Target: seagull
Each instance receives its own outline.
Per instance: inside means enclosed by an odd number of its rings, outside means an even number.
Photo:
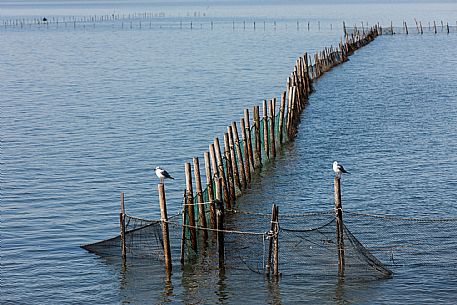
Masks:
[[[155,174],[160,178],[160,182],[162,183],[164,182],[164,178],[173,179],[174,179],[167,171],[159,167],[156,167],[155,170]]]
[[[337,177],[340,177],[342,173],[350,173],[346,171],[343,166],[336,161],[334,161],[333,164],[333,171],[336,173]]]

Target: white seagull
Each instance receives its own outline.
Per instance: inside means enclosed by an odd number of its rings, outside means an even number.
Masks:
[[[174,179],[167,171],[159,167],[156,167],[155,170],[155,174],[160,178],[160,182],[162,183],[164,182],[164,178],[170,179]]]
[[[339,178],[340,176],[341,178],[341,174],[344,173],[350,173],[346,171],[343,166],[336,161],[334,161],[333,164],[333,170]]]

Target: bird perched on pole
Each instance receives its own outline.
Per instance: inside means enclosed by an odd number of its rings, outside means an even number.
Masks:
[[[337,177],[341,177],[341,174],[344,173],[350,173],[348,172],[344,169],[343,165],[340,164],[336,161],[334,161],[333,164],[333,170],[336,174]]]
[[[155,174],[160,178],[160,182],[163,183],[165,178],[170,179],[174,179],[167,171],[159,167],[156,167],[155,170]]]

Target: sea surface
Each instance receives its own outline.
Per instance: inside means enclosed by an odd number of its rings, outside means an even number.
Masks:
[[[415,30],[414,17],[426,26],[434,21],[456,26],[457,7],[456,3],[348,4],[240,4],[191,2],[166,6],[162,3],[107,1],[94,2],[13,1],[0,3],[0,48],[1,222],[0,226],[1,268],[0,304],[298,304],[452,304],[457,296],[456,266],[422,270],[402,268],[390,279],[365,283],[348,283],[305,280],[284,276],[277,283],[255,273],[235,270],[224,273],[174,269],[170,280],[165,277],[161,263],[146,263],[123,270],[118,264],[84,251],[80,245],[108,238],[118,233],[119,193],[125,192],[126,212],[139,217],[157,219],[159,214],[154,167],[165,167],[176,179],[166,184],[169,215],[180,212],[184,186],[184,164],[194,156],[201,158],[215,136],[221,137],[227,125],[241,117],[244,110],[282,93],[297,56],[340,43],[343,20],[348,25],[376,24],[401,26],[404,19]],[[457,85],[456,33],[447,34],[440,30],[438,34],[381,36],[317,81],[301,120],[296,140],[284,148],[275,162],[266,167],[238,203],[239,208],[268,214],[272,203],[278,203],[282,214],[331,209],[333,204],[333,160],[339,160],[351,174],[343,178],[343,205],[347,210],[373,214],[386,214],[407,217],[457,217],[457,152]],[[12,25],[11,20],[31,20],[44,17],[61,22],[28,26]],[[116,15],[125,19],[101,21],[80,21],[91,16]],[[152,12],[153,17],[141,18],[143,12]]]

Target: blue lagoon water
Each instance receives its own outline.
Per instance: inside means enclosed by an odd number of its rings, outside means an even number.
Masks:
[[[325,304],[358,303],[452,303],[455,299],[456,269],[422,272],[401,269],[392,279],[376,282],[340,285],[337,281],[318,283],[284,276],[277,285],[259,275],[234,270],[222,275],[210,272],[175,269],[170,281],[165,280],[160,263],[133,266],[122,273],[119,265],[88,253],[78,246],[115,235],[118,231],[119,192],[125,192],[127,213],[146,218],[159,218],[154,167],[161,164],[177,179],[166,185],[170,215],[179,212],[184,181],[184,162],[203,154],[215,136],[221,136],[230,122],[239,120],[245,108],[251,108],[265,99],[279,96],[296,58],[305,51],[312,52],[338,43],[341,37],[341,23],[353,24],[362,22],[390,24],[390,19],[400,25],[404,19],[413,27],[413,18],[427,22],[442,20],[455,25],[457,10],[456,4],[263,5],[192,4],[169,6],[137,3],[133,6],[113,2],[60,4],[56,3],[12,2],[0,4],[0,19],[6,20],[40,16],[83,16],[151,11],[166,12],[166,17],[144,21],[140,29],[138,18],[121,28],[119,22],[60,26],[4,27],[0,30],[1,176],[1,304],[75,304],[226,303],[291,304],[300,302]],[[315,90],[303,115],[296,141],[284,149],[277,161],[266,169],[239,203],[241,207],[267,213],[274,202],[279,204],[283,214],[331,208],[333,203],[331,162],[338,158],[351,172],[343,186],[345,209],[371,213],[441,217],[456,216],[457,156],[455,151],[457,123],[456,55],[457,35],[382,36],[315,83]],[[204,12],[205,16],[193,17],[193,12]]]

